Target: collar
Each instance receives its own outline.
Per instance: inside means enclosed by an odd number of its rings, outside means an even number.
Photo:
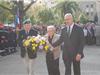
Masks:
[[[74,25],[74,24],[73,22],[70,26],[70,34],[72,32]],[[69,26],[67,24],[67,28],[69,32]]]
[[[70,28],[73,29],[74,24],[73,22],[71,26],[70,24]]]
[[[74,24],[73,22],[70,26],[71,30],[73,28]],[[69,25],[66,25],[66,27],[69,27]]]
[[[55,34],[54,34],[50,37],[48,34],[48,38],[53,39],[53,38]]]

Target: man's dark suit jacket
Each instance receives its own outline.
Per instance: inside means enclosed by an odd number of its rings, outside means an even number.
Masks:
[[[26,30],[21,30],[19,33],[19,39],[18,37],[19,42],[18,42],[21,49],[21,57],[25,57],[26,53],[25,47],[23,47],[23,40],[27,38],[29,36],[37,36],[38,32],[35,30],[31,29],[27,35],[25,31]],[[28,57],[31,58],[31,59],[36,57],[36,52],[33,53],[31,49],[29,49],[27,50],[28,54]]]
[[[75,58],[78,53],[82,55],[82,59],[84,55],[83,55],[84,41],[84,36],[83,29],[80,27],[74,24],[70,37],[68,35],[67,31],[67,27],[63,28],[61,32],[61,35],[59,40],[52,44],[53,47],[55,47],[59,45],[64,42],[63,49],[63,57],[66,59],[71,59]]]

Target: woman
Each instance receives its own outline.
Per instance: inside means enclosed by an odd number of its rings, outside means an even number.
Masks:
[[[48,72],[49,75],[60,75],[59,66],[59,62],[60,52],[60,48],[58,45],[58,47],[50,49],[50,50],[46,55],[46,61]],[[60,36],[59,35],[55,33],[56,29],[53,25],[51,25],[47,27],[47,34],[45,36],[47,39],[49,43],[50,44],[51,44],[58,40]]]

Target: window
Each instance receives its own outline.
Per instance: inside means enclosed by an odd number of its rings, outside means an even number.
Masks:
[[[88,15],[89,15],[89,12],[85,13]]]
[[[93,6],[95,5],[91,4],[91,8],[95,7]]]
[[[87,8],[89,8],[89,5],[86,5]]]

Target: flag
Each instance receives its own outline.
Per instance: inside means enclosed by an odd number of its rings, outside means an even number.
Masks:
[[[20,25],[19,13],[19,9],[18,9],[16,14],[15,17],[15,22],[16,28],[19,24]]]
[[[16,25],[19,25],[20,23],[19,16],[18,15],[14,16],[16,17]]]

